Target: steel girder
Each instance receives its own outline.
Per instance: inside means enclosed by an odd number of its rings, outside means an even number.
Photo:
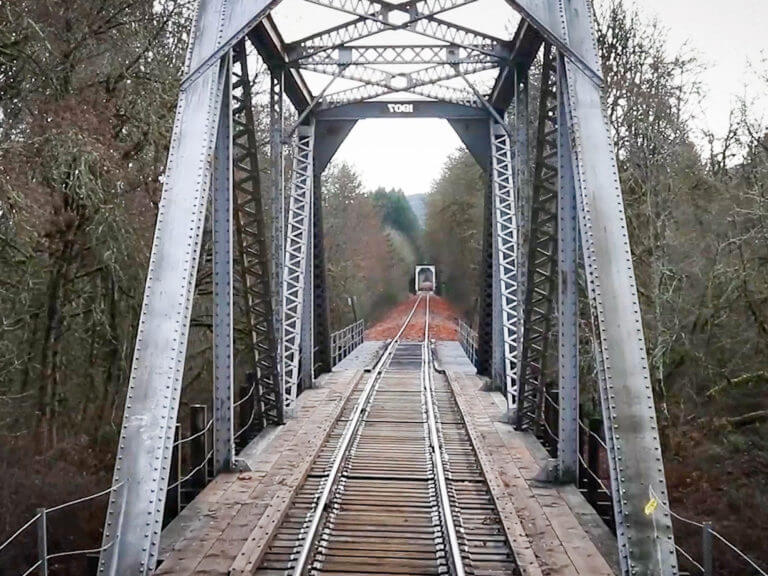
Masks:
[[[473,74],[494,68],[496,64],[481,64],[455,65],[441,64],[405,74],[396,74],[374,68],[355,65],[342,68],[339,75],[344,78],[363,82],[363,85],[327,95],[323,100],[322,108],[327,108],[360,102],[376,97],[398,92],[409,92],[437,100],[481,108],[481,103],[472,92],[443,85],[438,82],[455,78],[463,74]],[[306,66],[307,69],[328,73],[321,67]],[[398,79],[402,81],[402,86],[395,86]]]
[[[481,50],[490,51],[492,46],[478,46],[468,49],[443,45],[382,45],[378,46],[343,46],[334,51],[326,51],[301,60],[301,67],[314,66],[321,66],[328,67],[353,64],[358,65],[421,64],[500,64],[500,58],[481,52]]]
[[[518,400],[516,381],[519,337],[518,315],[519,311],[517,287],[517,245],[518,223],[516,200],[513,181],[514,167],[511,142],[507,129],[493,119],[490,124],[493,207],[495,256],[494,266],[496,275],[494,289],[498,295],[499,303],[494,302],[494,307],[500,314],[501,341],[498,346],[494,341],[494,350],[501,355],[501,369],[509,410],[512,414],[517,410]]]
[[[121,487],[111,495],[104,526],[103,547],[99,563],[99,573],[111,575],[149,574],[156,564],[177,414],[179,404],[195,278],[210,184],[212,159],[226,75],[218,61],[203,72],[180,93],[154,237],[113,478],[113,485]]]
[[[483,108],[482,104],[472,92],[438,84],[432,85],[414,86],[401,91],[425,97],[440,102],[450,103],[475,108]],[[367,101],[373,98],[380,97],[400,91],[387,87],[372,85],[362,85],[357,87],[331,94],[323,99],[320,109],[327,109]]]
[[[668,504],[668,498],[638,297],[618,172],[609,123],[602,107],[600,87],[582,66],[567,58],[565,64],[566,93],[565,105],[571,136],[571,155],[577,196],[583,252],[594,325],[598,327],[597,358],[602,409],[608,447],[620,564],[623,574],[673,575],[678,571],[671,519],[667,508],[660,506],[656,512],[646,515],[644,507],[653,498]],[[560,17],[560,38],[594,70],[600,70],[593,23],[587,0],[563,1]]]
[[[302,330],[304,306],[304,294],[307,283],[307,263],[312,213],[312,192],[314,175],[313,168],[314,123],[298,127],[294,150],[292,182],[286,226],[285,255],[283,266],[283,308],[282,331],[283,352],[282,363],[282,391],[286,414],[291,414],[298,392],[302,342]]]
[[[233,98],[232,121],[233,126],[235,218],[240,274],[243,285],[243,294],[252,349],[252,364],[255,374],[255,398],[258,413],[262,426],[283,422],[283,406],[277,362],[277,348],[273,321],[272,294],[269,273],[269,259],[262,193],[250,78],[244,41],[240,41],[233,49]]]
[[[520,370],[518,387],[519,401],[516,424],[518,429],[525,430],[534,427],[541,420],[546,381],[545,370],[549,348],[557,283],[557,258],[558,139],[557,58],[551,45],[545,45],[541,79],[533,189],[531,208],[530,239],[527,257],[528,262],[524,304],[522,309],[524,320]]]
[[[557,451],[559,480],[563,482],[570,482],[577,478],[579,462],[579,417],[578,282],[578,233],[576,195],[571,153],[570,135],[565,104],[565,71],[563,57],[558,55],[557,64],[558,118],[558,197],[557,201],[558,219],[557,231],[558,279],[557,311],[558,323],[558,441]]]
[[[284,194],[284,159],[283,134],[285,117],[284,102],[285,75],[283,68],[278,67],[270,72],[270,92],[269,96],[270,112],[270,166],[271,194],[270,211],[272,223],[271,228],[271,286],[274,287],[272,298],[274,331],[277,344],[276,353],[276,363],[282,383],[282,329],[281,331],[283,301],[282,297],[283,281],[282,274],[284,258],[285,203]]]
[[[234,324],[233,295],[233,159],[236,154],[233,148],[232,112],[233,108],[232,65],[231,58],[227,58],[224,67],[222,103],[215,150],[212,187],[213,301],[213,436],[214,440],[213,459],[213,469],[215,473],[229,469],[234,461],[233,400],[234,348],[233,328]]]
[[[327,288],[326,262],[325,258],[321,176],[315,171],[313,190],[313,217],[312,221],[313,239],[312,245],[313,253],[313,296],[314,358],[313,371],[315,375],[330,372],[332,368],[331,353],[330,318]]]
[[[432,14],[415,16],[405,23],[396,25],[364,15],[350,22],[342,24],[299,40],[289,46],[289,61],[298,62],[324,52],[334,50],[354,41],[361,40],[389,30],[405,30],[434,40],[443,41],[466,50],[497,57],[508,57],[509,53],[505,43],[500,39],[437,18]]]

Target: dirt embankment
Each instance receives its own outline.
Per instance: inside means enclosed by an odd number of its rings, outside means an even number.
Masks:
[[[455,309],[445,300],[432,294],[429,299],[430,315],[430,338],[437,340],[458,340],[457,324],[459,316]],[[409,299],[396,306],[379,322],[367,330],[365,334],[366,340],[387,340],[395,337],[416,302],[417,296],[413,294]],[[423,339],[424,330],[425,298],[420,305],[413,318],[403,335],[403,339],[419,341]]]

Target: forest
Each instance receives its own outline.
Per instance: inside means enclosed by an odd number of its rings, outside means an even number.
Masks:
[[[187,0],[18,0],[0,3],[0,486],[0,541],[42,506],[92,493],[109,484],[188,33],[194,2]],[[618,156],[673,507],[686,517],[711,521],[745,551],[768,563],[764,534],[768,529],[768,121],[747,92],[733,109],[726,134],[703,133],[695,123],[702,63],[689,52],[671,53],[663,26],[640,17],[621,0],[598,2],[599,43],[604,69],[607,109]],[[425,261],[438,266],[441,292],[471,321],[476,311],[484,192],[483,174],[465,150],[459,150],[449,158],[426,199],[426,224],[422,230],[402,190],[366,190],[353,165],[331,164],[323,179],[323,206],[332,329],[338,329],[361,317],[370,323],[407,295],[414,263]],[[211,314],[202,302],[194,311],[183,409],[210,383]],[[56,536],[73,544],[97,541],[104,510],[95,507],[73,515],[84,533]],[[754,70],[768,91],[768,65],[761,61]],[[201,284],[195,294],[210,295],[210,287]],[[680,537],[696,543],[697,531]]]

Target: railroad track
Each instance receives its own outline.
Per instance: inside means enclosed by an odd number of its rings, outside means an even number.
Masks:
[[[429,339],[429,292],[421,294],[403,325],[367,379],[354,390],[271,543],[256,573],[262,575],[344,574],[497,575],[520,573],[447,379],[434,370]],[[406,328],[415,321],[424,323],[424,338],[420,343],[401,340]]]

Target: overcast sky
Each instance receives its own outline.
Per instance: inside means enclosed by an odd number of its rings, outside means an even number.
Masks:
[[[761,54],[768,56],[768,0],[634,0],[645,17],[657,17],[668,30],[671,51],[685,45],[697,54],[705,65],[702,77],[705,99],[697,121],[700,128],[708,128],[720,133],[726,128],[730,108],[736,96],[744,93],[744,86],[750,84],[749,62],[756,66],[760,66]],[[334,158],[352,163],[361,175],[365,186],[370,189],[380,186],[402,188],[408,195],[428,192],[448,155],[462,144],[446,122],[441,120],[409,119],[360,121]],[[325,9],[292,0],[287,0],[277,8],[275,17],[287,40],[291,41],[317,29],[318,24],[332,25],[350,18],[343,15],[337,16]],[[480,0],[477,4],[444,14],[446,18],[501,36],[509,37],[507,30],[514,29],[516,17],[501,0]],[[319,83],[319,79],[312,82],[313,91]],[[752,82],[752,92],[757,92],[758,86]],[[336,84],[334,90],[345,86]]]

